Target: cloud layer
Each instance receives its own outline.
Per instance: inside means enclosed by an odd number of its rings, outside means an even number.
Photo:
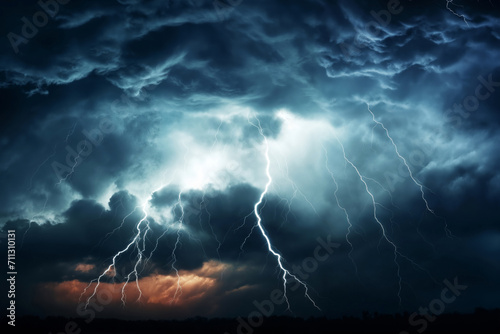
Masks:
[[[139,282],[144,294],[143,304],[133,302],[138,296],[133,274],[126,289],[128,308],[121,308],[119,290],[134,267],[138,252],[131,250],[119,258],[114,269],[116,284],[105,274],[101,289],[116,289],[100,316],[148,318],[243,315],[255,309],[251,301],[268,299],[271,291],[282,286],[276,262],[255,225],[254,207],[267,181],[265,151],[269,150],[272,184],[261,210],[264,227],[286,264],[311,287],[310,293],[323,310],[320,314],[304,296],[303,288],[290,291],[290,303],[299,316],[359,314],[364,309],[382,312],[413,311],[436,296],[444,279],[458,278],[473,287],[449,311],[499,306],[495,279],[500,273],[498,262],[500,231],[496,212],[500,187],[498,154],[500,86],[499,7],[487,1],[463,1],[447,10],[447,1],[239,1],[221,8],[210,1],[136,1],[51,3],[46,24],[38,24],[36,33],[26,34],[41,8],[39,4],[3,4],[1,27],[4,38],[0,46],[0,92],[4,108],[0,146],[2,183],[0,218],[4,230],[16,228],[19,247],[21,313],[75,315],[82,290],[111,265],[112,257],[130,243],[147,206],[149,227],[143,244],[148,261],[141,262]],[[341,245],[307,274],[308,260],[325,240]],[[183,294],[177,297],[177,274],[171,263],[179,270]],[[398,247],[394,263],[394,247],[381,237],[383,232]],[[10,32],[26,40],[18,43],[8,38]],[[374,195],[377,224],[370,194]],[[267,141],[259,132],[259,121]]]

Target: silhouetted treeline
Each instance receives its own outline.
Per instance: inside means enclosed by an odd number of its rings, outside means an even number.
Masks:
[[[293,317],[279,316],[257,319],[223,319],[219,318],[209,319],[199,317],[186,320],[152,321],[132,321],[112,319],[94,319],[89,325],[82,319],[71,319],[60,317],[52,317],[42,318],[31,316],[18,317],[15,328],[10,326],[15,332],[65,334],[101,334],[114,333],[127,334],[144,333],[193,334],[200,333],[207,334],[214,333],[223,334],[227,333],[232,334],[296,334],[369,333],[430,333],[462,333],[481,334],[489,333],[500,334],[500,309],[491,310],[477,309],[473,314],[443,314],[427,323],[425,329],[421,322],[418,326],[412,326],[409,321],[410,314],[382,315],[364,312],[362,318],[346,317],[336,319],[322,318],[312,318],[306,319]],[[8,319],[4,318],[5,325]]]

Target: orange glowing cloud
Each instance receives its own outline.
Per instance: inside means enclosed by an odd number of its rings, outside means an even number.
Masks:
[[[86,264],[80,263],[75,267],[75,271],[77,271],[85,273],[89,272],[96,267],[92,264]]]
[[[124,287],[124,282],[117,283],[101,282],[93,299],[95,303],[121,307],[122,289],[124,289],[128,309],[138,307],[154,310],[188,310],[201,307],[201,305],[210,305],[211,311],[217,307],[215,300],[223,296],[247,289],[249,287],[245,286],[229,291],[221,291],[220,278],[225,271],[236,272],[242,268],[233,268],[233,266],[215,261],[205,262],[201,268],[189,271],[179,270],[179,278],[174,274],[164,275],[156,273],[139,279],[137,283],[133,279]],[[43,305],[58,309],[64,305],[76,305],[87,300],[95,290],[96,282],[90,284],[76,280],[60,282],[52,282],[39,285],[37,300]],[[94,269],[93,265],[79,264],[74,270],[85,272]],[[142,292],[140,295],[138,286]]]

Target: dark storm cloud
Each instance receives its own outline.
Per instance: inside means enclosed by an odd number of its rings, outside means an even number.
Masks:
[[[6,36],[10,31],[22,36],[22,16],[30,19],[40,8],[36,3],[19,5],[5,4],[0,25],[3,41],[0,45],[0,92],[4,109],[1,140],[2,193],[0,214],[6,228],[15,227],[21,236],[32,219],[41,224],[32,223],[19,257],[32,282],[90,281],[109,265],[110,257],[131,240],[136,222],[142,218],[140,208],[124,221],[123,228],[103,240],[143,199],[129,189],[147,179],[163,165],[185,159],[180,133],[188,135],[209,147],[215,135],[205,130],[222,127],[217,139],[232,149],[261,144],[260,133],[242,117],[223,122],[213,115],[232,112],[236,105],[257,111],[266,136],[277,141],[287,125],[276,113],[280,108],[305,119],[319,118],[345,130],[342,138],[347,154],[364,174],[380,182],[368,181],[382,205],[394,212],[378,207],[391,239],[401,245],[401,253],[414,259],[440,281],[458,276],[483,289],[477,296],[464,297],[457,310],[482,304],[495,307],[494,281],[500,270],[495,261],[499,231],[496,209],[500,187],[497,152],[500,93],[498,6],[487,1],[463,1],[452,9],[466,16],[468,24],[446,9],[446,1],[314,1],[243,1],[228,13],[222,13],[209,1],[159,1],[73,2],[59,6],[58,13],[16,52]],[[391,312],[397,309],[397,280],[393,249],[385,242],[379,243],[381,231],[374,222],[370,199],[354,171],[348,167],[339,179],[339,195],[354,224],[351,236],[360,283],[349,259],[345,217],[337,207],[322,155],[318,169],[291,166],[292,173],[315,190],[311,195],[320,199],[316,214],[303,200],[287,215],[287,202],[271,193],[261,214],[272,240],[291,266],[299,264],[316,249],[316,238],[330,234],[342,246],[306,280],[319,294],[332,299],[325,308],[325,314],[357,313],[362,308]],[[211,259],[252,267],[237,283],[221,282],[220,291],[257,283],[259,290],[245,295],[246,299],[263,298],[280,282],[268,279],[275,273],[275,258],[266,255],[264,239],[255,229],[241,253],[240,246],[255,220],[253,216],[236,232],[260,195],[262,185],[231,177],[228,188],[207,191],[189,190],[181,195],[189,210],[186,225],[193,238],[184,234],[178,258],[179,269],[195,270]],[[436,286],[425,273],[401,258],[406,307],[411,309],[435,297]],[[443,219],[427,214],[420,193],[404,169],[380,126],[375,131],[365,103],[369,103],[377,119],[386,125],[417,178],[434,192],[426,191],[431,207],[444,217],[458,239],[446,238]],[[167,257],[172,252],[175,233],[168,232],[143,275],[156,271],[171,273]],[[179,188],[172,185],[152,194],[152,207],[169,211],[178,200]],[[243,158],[232,152],[241,169],[261,173],[255,153]],[[58,180],[66,176],[84,140],[91,144],[91,151],[59,185]],[[338,146],[326,144],[335,172],[340,174],[344,165]],[[233,309],[234,299],[220,304],[221,315],[250,312],[251,302]],[[163,233],[165,226],[152,218],[149,246]],[[310,312],[309,306],[298,293],[292,298],[302,312]],[[96,266],[87,273],[73,270],[79,262]],[[119,262],[127,269],[132,265],[127,256]],[[416,152],[422,157],[418,162],[407,157]],[[486,99],[477,98],[478,85],[482,94],[490,93]],[[179,217],[182,213],[176,206],[172,216]],[[253,269],[262,267],[262,274]]]
[[[19,258],[27,259],[19,266],[20,270],[30,271],[31,275],[21,281],[28,286],[30,282],[62,282],[75,279],[85,283],[93,279],[109,266],[111,256],[128,244],[137,223],[143,216],[136,199],[127,192],[119,192],[111,197],[108,210],[93,201],[83,200],[73,202],[70,208],[62,214],[62,222],[53,226],[50,222],[40,225],[32,223],[30,227],[27,221],[11,221],[6,224],[5,229],[16,228],[23,241],[18,253]],[[244,249],[239,248],[256,222],[253,215],[244,219],[252,210],[258,194],[258,190],[247,185],[239,185],[221,193],[212,192],[205,194],[194,192],[182,195],[183,210],[185,214],[183,223],[188,229],[182,234],[180,250],[177,254],[176,267],[180,270],[192,270],[201,268],[204,262],[211,260],[221,260],[225,263],[242,264],[260,267],[265,257],[266,247],[261,236],[255,232],[245,243]],[[272,209],[264,216],[270,225],[269,232],[276,236],[275,241],[288,255],[290,263],[300,262],[303,256],[299,250],[315,247],[316,231],[305,233],[290,226],[280,227],[273,217],[278,209],[278,199],[273,198],[265,205]],[[151,230],[148,239],[148,255],[158,238],[162,238],[155,252],[142,271],[144,278],[153,272],[168,274],[173,272],[166,254],[171,254],[176,235],[175,229],[163,236],[164,227],[150,219]],[[164,206],[180,217],[179,207],[172,206],[178,201],[178,189],[165,188],[152,197],[154,206]],[[222,281],[220,291],[229,291],[247,284],[269,285],[262,283],[262,273],[248,274],[238,283],[231,281]],[[136,260],[128,255],[117,259],[117,279],[122,279],[132,270]],[[32,287],[20,294],[30,301],[37,293]],[[92,269],[83,272],[76,269],[78,264],[92,265]],[[273,273],[275,265],[271,263],[261,268]],[[200,208],[199,204],[203,199],[205,204]],[[27,308],[23,311],[32,312],[35,310]],[[320,224],[314,222],[309,219],[309,224]],[[290,240],[295,241],[290,249]]]
[[[100,254],[112,255],[118,248],[126,246],[137,223],[144,215],[136,198],[126,192],[119,192],[110,197],[109,210],[90,200],[81,200],[73,202],[70,208],[62,214],[62,222],[58,224],[47,223],[40,225],[34,223],[29,227],[28,221],[8,222],[6,228],[16,227],[20,233],[26,232],[25,242],[21,250],[21,255],[31,260],[25,266],[46,267],[40,280],[66,280],[67,274],[75,271],[71,265],[86,259],[85,262],[99,266],[99,270],[108,265],[100,259]],[[256,189],[243,185],[227,191],[227,193],[204,195],[196,192],[182,195],[182,202],[186,214],[184,218],[187,231],[183,242],[194,244],[182,246],[196,248],[197,252],[186,252],[189,256],[179,255],[178,263],[181,269],[199,268],[209,254],[211,258],[216,256],[214,252],[204,254],[194,240],[189,240],[189,233],[202,239],[212,239],[213,235],[209,228],[208,213],[213,212],[210,217],[214,220],[213,233],[223,238],[230,228],[241,224],[243,217],[252,210],[257,193]],[[165,206],[165,210],[172,210],[175,216],[180,216],[179,207],[174,206],[178,199],[178,189],[163,189],[158,196],[154,195],[152,202],[154,206]],[[164,247],[160,246],[157,253],[151,258],[153,267],[165,267],[165,254],[170,253],[172,248],[168,241]],[[164,228],[152,219],[150,242],[154,243],[163,232]],[[55,261],[68,264],[64,269],[66,273],[61,275],[59,271],[50,270],[50,265]],[[252,224],[240,231],[238,239],[243,239]],[[224,245],[230,250],[237,248],[230,238],[230,245]],[[204,197],[206,204],[200,211],[199,204]],[[42,247],[45,242],[52,244],[50,248]],[[124,263],[132,263],[133,259],[126,259]],[[211,247],[210,240],[204,240],[204,243],[208,241],[207,247]],[[81,277],[88,278],[88,273]],[[171,194],[169,201],[165,199]],[[236,259],[227,258],[231,261]]]

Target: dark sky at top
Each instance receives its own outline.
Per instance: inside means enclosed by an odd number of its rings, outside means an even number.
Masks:
[[[48,1],[42,6],[34,1],[5,1],[1,2],[0,89],[2,116],[0,139],[0,228],[17,230],[18,314],[78,316],[80,293],[84,302],[117,253],[114,286],[110,275],[103,275],[100,288],[112,297],[98,316],[126,318],[174,318],[246,315],[256,309],[253,302],[268,299],[272,290],[282,288],[282,273],[257,226],[254,208],[266,186],[266,148],[269,152],[271,184],[259,208],[263,226],[285,267],[307,284],[310,295],[322,311],[317,310],[289,276],[289,306],[297,316],[328,316],[357,315],[364,310],[382,313],[413,312],[440,296],[445,279],[468,286],[454,302],[446,305],[447,312],[499,307],[500,247],[499,203],[500,193],[500,113],[500,3],[486,0],[436,1],[323,1],[190,0],[182,1]],[[336,244],[328,255],[318,260],[316,248],[327,243]],[[126,308],[121,305],[120,290],[126,280]],[[285,303],[275,307],[275,314],[287,314]],[[134,265],[143,294],[139,302]],[[183,294],[175,294],[179,282]]]

